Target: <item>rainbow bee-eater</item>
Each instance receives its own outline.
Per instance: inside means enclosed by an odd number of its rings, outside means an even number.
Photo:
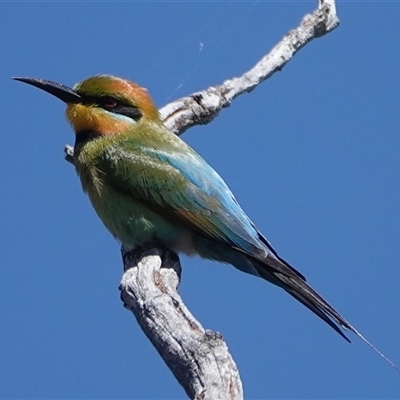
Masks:
[[[283,289],[313,312],[347,340],[340,327],[352,331],[364,340],[363,336],[308,284],[304,276],[278,255],[275,250],[242,209],[224,181],[208,163],[181,139],[163,125],[158,112],[147,90],[130,81],[109,75],[96,75],[77,84],[72,88],[47,80],[28,78],[13,78],[37,87],[57,97],[67,104],[66,115],[75,132],[74,163],[83,187],[99,217],[111,234],[121,242],[126,249],[156,245],[178,253],[197,254],[204,258],[232,265],[242,271],[262,278]]]

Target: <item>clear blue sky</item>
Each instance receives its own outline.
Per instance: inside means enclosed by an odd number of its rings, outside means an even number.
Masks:
[[[185,398],[184,393],[120,300],[118,286],[122,271],[118,245],[100,223],[83,192],[72,166],[63,160],[63,145],[75,141],[64,116],[64,104],[49,95],[9,78],[13,76],[42,77],[70,85],[96,73],[109,73],[129,78],[148,88],[158,106],[244,72],[316,6],[316,2],[275,2],[149,2],[91,3],[8,2],[0,4],[1,163],[0,284],[0,398]],[[210,125],[190,129],[183,137],[224,177],[243,207],[284,258],[306,275],[310,283],[387,356],[400,365],[400,255],[400,103],[399,2],[346,2],[337,3],[341,26],[330,34],[309,44],[281,71],[252,92],[239,98]],[[353,334],[351,345],[283,291],[225,265],[185,258],[180,293],[191,310],[204,326],[222,333],[240,370],[246,398],[400,398],[400,375]]]

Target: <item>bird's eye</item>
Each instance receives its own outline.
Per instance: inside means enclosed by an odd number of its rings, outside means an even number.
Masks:
[[[103,106],[107,108],[113,108],[117,106],[117,101],[113,98],[105,98],[102,103],[102,107]]]

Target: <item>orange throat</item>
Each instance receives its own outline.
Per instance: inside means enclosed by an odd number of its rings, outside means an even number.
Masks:
[[[127,131],[131,127],[131,123],[127,120],[119,119],[100,111],[96,107],[83,104],[68,104],[66,111],[66,116],[73,128],[76,134],[85,131],[94,131],[105,136],[119,134]]]

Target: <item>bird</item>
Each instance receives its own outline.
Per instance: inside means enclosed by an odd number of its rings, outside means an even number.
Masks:
[[[71,87],[49,80],[16,76],[12,79],[32,85],[49,93],[66,103],[66,116],[75,133],[74,162],[83,190],[87,194],[94,209],[107,229],[127,249],[143,248],[150,245],[189,255],[198,255],[202,258],[232,265],[241,271],[261,278],[281,288],[313,312],[345,339],[350,342],[343,330],[352,331],[394,367],[399,369],[374,346],[320,295],[308,284],[305,277],[280,256],[267,239],[245,213],[222,178],[198,153],[163,124],[157,108],[147,90],[132,81],[111,75],[101,74],[87,78]]]

